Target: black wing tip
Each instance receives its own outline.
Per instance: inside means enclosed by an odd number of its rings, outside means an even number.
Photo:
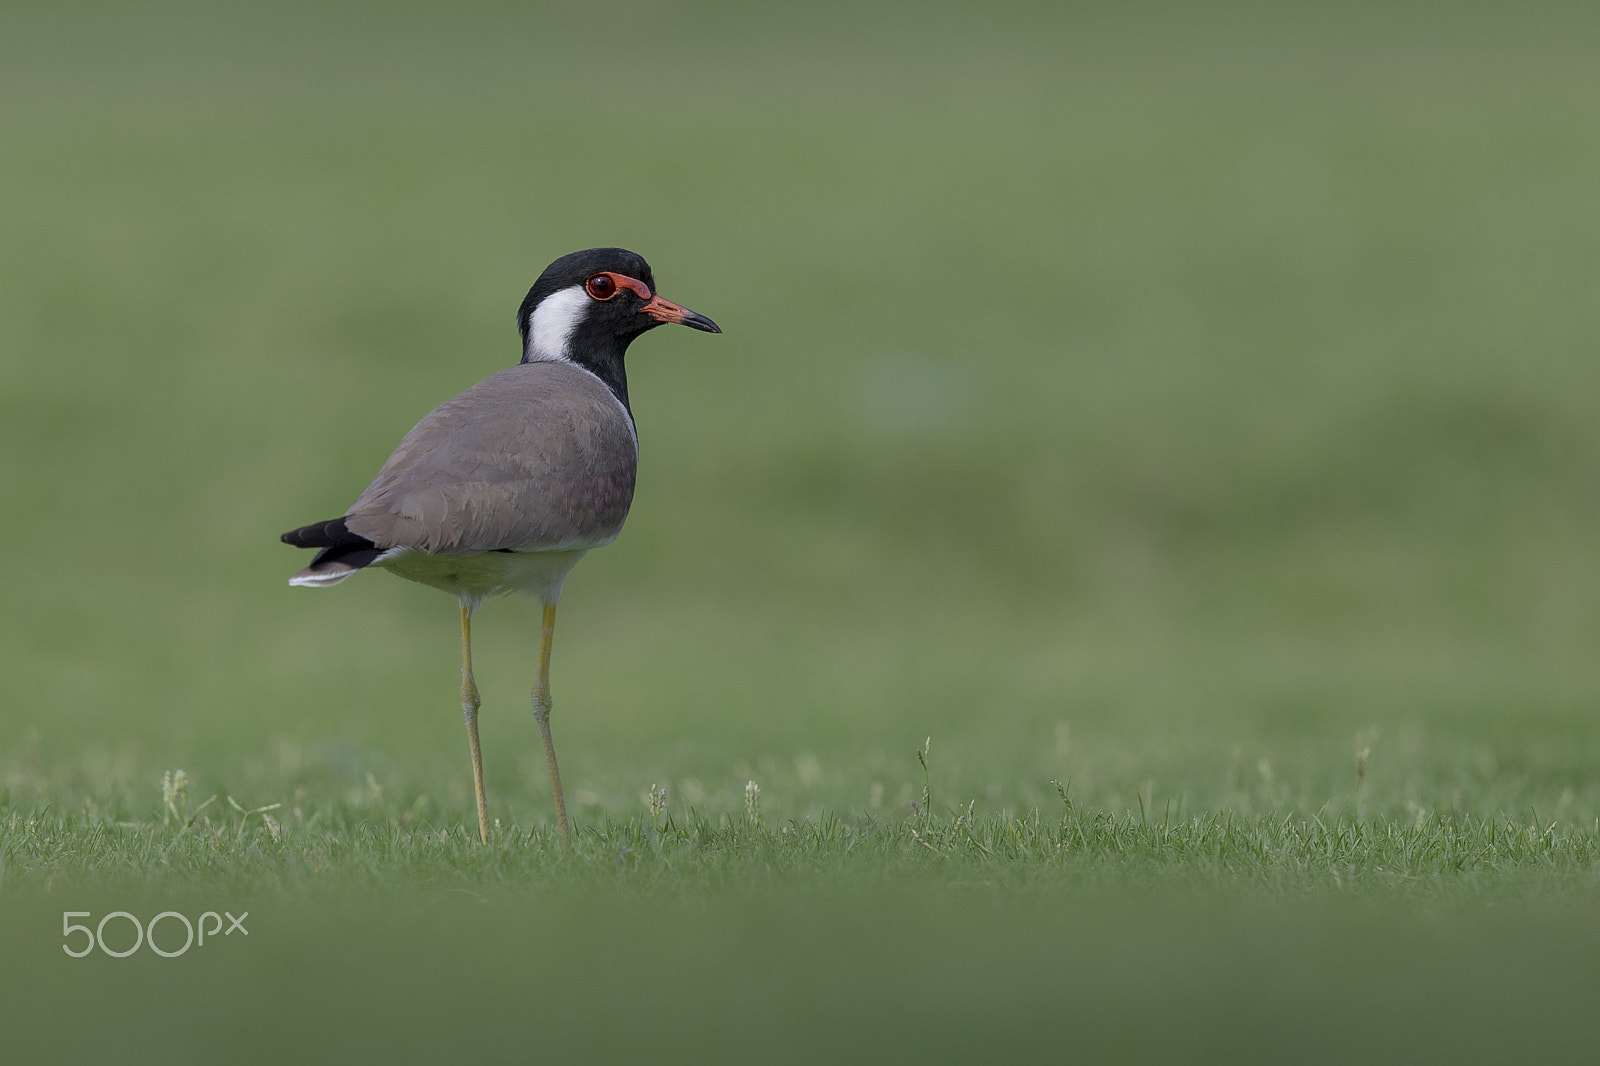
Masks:
[[[350,531],[347,526],[347,516],[315,523],[292,530],[281,535],[281,541],[292,546],[304,548],[349,547],[374,547],[373,542]]]
[[[374,561],[382,552],[374,542],[349,530],[346,523],[348,515],[339,518],[311,524],[282,534],[281,541],[295,547],[320,549],[308,569],[314,569],[324,563],[336,561],[355,569],[364,567]]]

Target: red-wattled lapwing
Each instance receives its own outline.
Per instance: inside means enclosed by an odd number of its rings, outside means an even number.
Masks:
[[[480,703],[471,668],[470,621],[473,611],[487,598],[519,591],[540,598],[544,612],[532,701],[546,754],[563,848],[569,845],[569,830],[549,721],[551,704],[548,674],[556,606],[565,577],[587,551],[610,543],[621,530],[634,490],[638,449],[623,358],[634,338],[665,322],[720,334],[714,321],[655,295],[651,270],[642,257],[621,248],[599,248],[573,253],[553,261],[530,290],[517,315],[524,348],[520,364],[498,372],[430,412],[407,434],[374,479],[343,516],[285,533],[281,540],[297,547],[321,549],[308,567],[289,579],[292,586],[335,586],[363,567],[374,566],[454,594],[460,602],[463,708],[469,739],[480,836],[487,843],[489,831],[477,722]]]

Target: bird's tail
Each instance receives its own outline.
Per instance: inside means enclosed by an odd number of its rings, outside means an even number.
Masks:
[[[305,526],[282,534],[281,541],[296,547],[321,549],[308,567],[292,576],[288,584],[306,587],[330,587],[341,582],[360,569],[374,562],[383,552],[372,541],[348,530],[346,516]]]

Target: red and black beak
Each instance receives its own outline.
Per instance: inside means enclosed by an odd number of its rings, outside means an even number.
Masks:
[[[665,299],[658,295],[655,295],[639,309],[641,313],[649,314],[660,322],[682,324],[698,330],[713,333],[722,332],[713,320]]]

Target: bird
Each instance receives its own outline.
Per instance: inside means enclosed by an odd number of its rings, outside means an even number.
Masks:
[[[649,330],[671,322],[709,333],[723,332],[712,319],[656,295],[652,269],[640,255],[618,247],[581,250],[558,258],[544,270],[519,306],[522,358],[435,408],[406,434],[371,482],[342,516],[284,532],[280,540],[295,547],[319,549],[309,565],[288,579],[291,586],[327,589],[363,569],[374,568],[454,594],[460,603],[461,705],[467,729],[480,841],[491,840],[477,720],[481,703],[471,667],[472,614],[489,598],[515,593],[534,596],[542,603],[542,622],[531,698],[545,753],[563,851],[570,848],[570,833],[550,723],[549,669],[557,604],[567,575],[587,552],[615,540],[629,511],[636,482],[638,443],[623,360],[631,342]]]

